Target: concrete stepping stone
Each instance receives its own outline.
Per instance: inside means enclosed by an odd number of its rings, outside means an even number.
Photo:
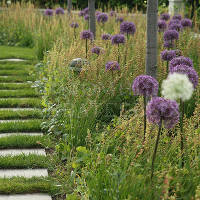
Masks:
[[[46,153],[44,149],[1,149],[0,152],[0,156],[6,156],[11,155],[13,156],[22,154],[27,155],[31,154],[40,155],[46,156]]]
[[[0,195],[0,200],[52,200],[51,196],[50,196],[47,194],[22,194],[20,195]]]
[[[0,108],[0,111],[4,110],[2,111],[6,110],[4,111],[25,111],[23,110],[28,111],[33,111],[38,110],[38,111],[42,109],[32,108]]]
[[[1,169],[0,172],[0,178],[4,178],[21,177],[29,178],[36,177],[48,177],[48,173],[47,169]]]
[[[11,59],[1,59],[0,61],[3,61],[1,62],[5,61],[18,62],[26,61],[28,60],[14,58],[9,58]]]
[[[0,138],[4,137],[15,136],[13,135],[18,136],[20,135],[21,137],[21,135],[24,136],[43,136],[43,133],[2,133],[1,135],[0,133]]]

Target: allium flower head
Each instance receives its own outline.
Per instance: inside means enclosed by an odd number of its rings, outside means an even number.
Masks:
[[[170,40],[166,40],[168,41],[164,41],[164,47],[166,48],[170,48],[174,47],[174,41]]]
[[[103,24],[108,21],[108,15],[106,13],[102,13],[97,16],[97,20],[99,23],[103,23]]]
[[[86,21],[89,20],[89,15],[87,13],[84,17],[84,18]]]
[[[172,19],[175,20],[181,20],[182,18],[183,17],[179,14],[177,14],[173,16]]]
[[[185,18],[181,20],[181,24],[184,28],[188,27],[192,27],[192,21],[189,19]]]
[[[96,11],[95,16],[96,14],[96,17],[100,14],[102,13],[100,11]]]
[[[165,50],[161,52],[161,59],[165,61],[170,61],[174,58],[176,57],[176,50]]]
[[[162,90],[161,92],[163,96],[167,99],[176,100],[180,99],[183,101],[189,100],[191,98],[193,91],[194,90],[193,85],[186,74],[176,73],[176,72],[172,74],[171,73],[169,74],[167,79],[162,81]]]
[[[53,10],[51,9],[46,9],[44,13],[44,15],[49,16],[53,16]]]
[[[56,15],[60,15],[61,13],[61,15],[65,14],[65,12],[63,8],[57,8],[55,11]]]
[[[110,11],[109,15],[112,16],[110,17],[116,16],[116,12],[114,11]]]
[[[173,19],[169,21],[168,26],[172,24],[181,24],[181,21],[177,19]]]
[[[194,68],[190,67],[189,67],[186,65],[176,65],[176,67],[172,68],[173,69],[169,72],[171,73],[175,73],[175,72],[177,73],[186,74],[191,82],[192,82],[194,88],[196,88],[198,84],[198,80],[199,78],[197,73]]]
[[[124,44],[125,42],[125,36],[122,34],[117,34],[111,37],[112,44]]]
[[[159,20],[158,23],[158,31],[160,32],[164,32],[166,30],[167,26],[167,25],[166,21],[162,20]]]
[[[134,34],[136,30],[136,28],[133,22],[129,22],[125,21],[121,23],[120,26],[120,32],[123,34]]]
[[[84,15],[89,14],[89,8],[87,7],[83,9],[83,11]]]
[[[102,52],[102,48],[97,46],[95,48],[94,46],[91,50],[91,52],[98,55]]]
[[[84,11],[82,9],[79,13],[80,18],[82,16],[84,16]]]
[[[120,70],[120,66],[119,66],[118,62],[114,61],[110,61],[108,62],[107,62],[105,66],[106,70],[107,71],[112,70],[110,71],[115,71],[115,70],[119,71]]]
[[[158,84],[157,80],[150,76],[146,75],[139,75],[141,76],[137,76],[133,82],[132,89],[134,93],[134,95],[142,95],[146,97],[155,96],[157,96],[158,90]]]
[[[102,36],[102,40],[110,40],[111,39],[111,35],[109,34],[103,34]]]
[[[163,13],[162,15],[161,13],[160,19],[166,21],[168,21],[170,19],[170,15],[167,13]]]
[[[116,22],[120,22],[121,24],[124,20],[123,17],[117,17],[116,20]]]
[[[178,123],[180,114],[179,115],[179,110],[178,105],[176,102],[176,101],[165,99],[161,97],[154,97],[148,104],[146,110],[147,117],[148,121],[155,124],[159,124],[161,120],[163,120],[165,128],[170,129],[168,128],[172,128]]]
[[[164,32],[164,39],[165,41],[174,40],[178,40],[179,36],[179,33],[175,30],[168,30]]]
[[[74,22],[73,22],[69,25],[73,28],[78,28],[79,27],[78,23]]]
[[[175,30],[179,32],[180,31],[181,31],[183,27],[182,26],[180,23],[173,23],[168,26],[168,30]]]
[[[170,61],[169,66],[170,71],[172,71],[174,67],[176,67],[178,65],[183,65],[181,64],[186,65],[190,67],[193,67],[193,63],[191,59],[187,57],[181,56],[174,58]]]
[[[94,37],[93,33],[92,32],[88,30],[83,30],[85,31],[82,31],[80,36],[82,40],[83,39],[88,39],[92,40]]]

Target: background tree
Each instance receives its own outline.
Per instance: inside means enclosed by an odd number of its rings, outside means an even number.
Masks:
[[[72,0],[68,0],[67,2],[67,6],[68,14],[71,14],[72,4]]]
[[[156,78],[157,72],[157,24],[158,6],[158,0],[148,0],[147,5],[147,36],[146,55],[146,74]]]
[[[94,37],[95,39],[96,31],[96,26],[95,11],[95,0],[88,0],[89,14],[89,28],[92,33],[93,31]]]

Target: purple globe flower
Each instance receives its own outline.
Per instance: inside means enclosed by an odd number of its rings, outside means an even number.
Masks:
[[[125,21],[121,23],[120,26],[120,32],[123,34],[134,34],[136,30],[136,28],[133,22],[129,22]]]
[[[57,8],[55,11],[56,15],[61,15],[65,14],[65,12],[63,8]]]
[[[174,41],[170,40],[166,40],[168,41],[164,41],[164,47],[167,48],[173,48],[174,46]]]
[[[103,24],[108,21],[108,15],[106,13],[102,13],[98,15],[97,16],[97,20],[99,23],[103,23]]]
[[[78,23],[74,22],[73,22],[69,25],[73,28],[78,28],[79,27]]]
[[[80,16],[84,16],[84,11],[83,10],[79,12],[79,16],[82,17]]]
[[[175,20],[181,20],[182,18],[183,17],[179,14],[177,14],[173,16],[172,19]]]
[[[165,61],[170,61],[174,58],[176,57],[176,50],[165,50],[161,52],[161,59]]]
[[[124,20],[123,17],[117,17],[116,20],[116,22],[120,22],[121,24]]]
[[[106,63],[105,67],[106,71],[111,71],[109,70],[113,71],[117,70],[118,72],[120,70],[120,66],[119,66],[118,62],[114,61],[110,61]]]
[[[189,19],[185,18],[181,20],[181,24],[184,28],[189,27],[191,28],[192,26],[192,21]]]
[[[100,14],[102,13],[100,11],[96,11],[95,16],[96,14],[96,17]]]
[[[116,45],[120,44],[124,44],[125,42],[125,36],[122,34],[117,34],[113,36],[112,35],[111,40],[112,44],[118,44]]]
[[[88,39],[93,40],[94,36],[92,32],[88,30],[83,30],[85,31],[82,31],[80,35],[81,39]]]
[[[110,17],[116,16],[116,12],[114,11],[110,11],[109,15],[112,16]]]
[[[179,35],[178,31],[174,30],[168,30],[164,32],[164,36],[162,37],[164,37],[164,41],[174,40],[178,40],[179,36]]]
[[[111,39],[111,35],[109,34],[103,34],[102,36],[102,40],[110,40]]]
[[[133,82],[132,89],[134,93],[134,95],[141,95],[147,97],[153,96],[157,96],[158,90],[158,84],[157,80],[150,76],[146,75],[139,75],[141,76],[137,76]]]
[[[154,97],[148,104],[146,110],[147,117],[148,121],[154,124],[159,124],[161,120],[163,120],[165,128],[170,129],[168,128],[172,128],[178,123],[180,114],[179,113],[179,108],[177,103],[175,102],[177,101],[169,100],[165,99],[161,97]]]
[[[177,72],[182,74],[186,74],[187,75],[189,79],[192,83],[194,87],[195,88],[196,88],[198,84],[198,80],[199,78],[197,73],[194,68],[190,67],[187,65],[177,65],[169,71],[171,72],[169,73],[173,73]]]
[[[84,17],[84,18],[87,22],[89,19],[89,15],[87,13]]]
[[[166,21],[162,20],[159,20],[158,23],[158,31],[160,32],[164,32],[166,30],[167,26],[167,25]]]
[[[181,56],[174,58],[170,61],[169,66],[170,71],[172,71],[174,67],[176,67],[178,65],[186,65],[190,67],[193,67],[193,63],[191,59],[187,57]]]
[[[181,24],[181,21],[176,19],[173,19],[169,21],[168,26],[170,26],[172,24]]]
[[[94,46],[91,50],[91,52],[98,55],[102,52],[102,48],[101,48],[97,46],[95,48]]]
[[[46,9],[44,13],[45,16],[53,16],[53,12],[55,12],[51,9]]]
[[[87,7],[83,9],[83,11],[84,15],[89,14],[89,8]]]
[[[168,21],[170,19],[170,15],[167,13],[163,13],[162,15],[161,13],[160,19],[166,21]]]
[[[183,27],[182,26],[180,23],[173,23],[168,26],[168,30],[175,30],[179,32],[180,31],[181,31]]]

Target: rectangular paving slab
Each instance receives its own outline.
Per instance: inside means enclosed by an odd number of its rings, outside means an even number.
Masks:
[[[0,133],[0,138],[5,137],[14,136],[12,135],[16,135],[19,136],[17,135],[30,136],[43,136],[43,133],[2,133],[1,135]]]
[[[6,156],[10,155],[14,156],[22,154],[27,155],[31,154],[42,155],[46,156],[46,153],[44,149],[3,149],[1,150],[0,151],[0,156]]]
[[[46,177],[48,176],[48,172],[47,169],[1,169],[0,172],[0,178],[4,178],[19,177],[31,178],[34,177]]]
[[[51,196],[50,196],[47,194],[20,194],[22,195],[18,194],[20,195],[0,195],[0,200],[52,200]]]

